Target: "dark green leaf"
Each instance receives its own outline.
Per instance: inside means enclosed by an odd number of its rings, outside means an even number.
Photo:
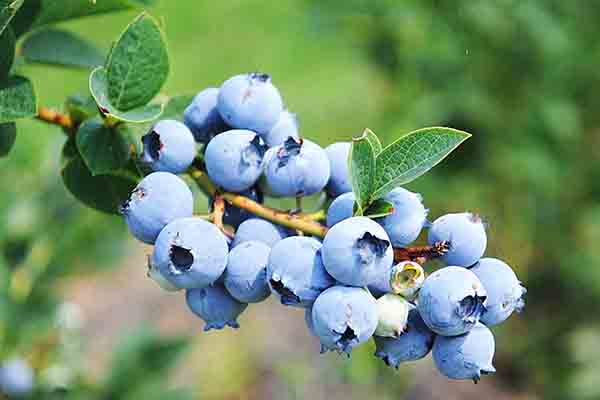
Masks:
[[[153,103],[145,105],[126,111],[122,111],[116,108],[109,100],[108,94],[107,77],[106,68],[100,67],[91,72],[90,79],[90,91],[102,113],[107,117],[126,122],[140,123],[152,121],[159,117],[163,111],[163,104],[159,104]]]
[[[98,115],[98,110],[97,105],[93,97],[89,96],[79,95],[73,95],[68,97],[65,103],[65,107],[70,116],[72,120],[78,123]]]
[[[127,111],[145,105],[157,95],[166,80],[169,69],[169,62],[164,35],[155,19],[144,12],[132,22],[125,30],[112,49],[106,64],[108,88],[108,97],[110,101],[118,110]]]
[[[14,122],[0,124],[0,157],[4,157],[8,155],[12,148],[15,142],[16,138],[16,126]]]
[[[91,68],[102,65],[104,60],[102,53],[91,43],[70,32],[52,28],[37,31],[26,38],[21,48],[21,52],[27,61],[42,63],[76,67]]]
[[[42,0],[27,0],[18,11],[12,20],[11,25],[17,38],[28,32],[31,28],[35,22],[41,10]]]
[[[373,198],[380,198],[397,186],[410,182],[425,173],[442,160],[465,140],[472,136],[468,133],[450,128],[438,127],[431,127],[417,130],[402,137],[382,150],[377,158]]]
[[[73,195],[76,198],[87,206],[106,213],[114,214],[118,214],[120,205],[128,198],[131,192],[137,184],[136,180],[122,176],[104,175],[93,176],[80,156],[71,154],[73,157],[67,162],[62,171],[62,176],[64,184]]]
[[[0,34],[0,82],[4,81],[7,77],[13,64],[15,53],[15,47],[16,39],[14,35],[13,31],[10,26]]]
[[[352,139],[351,148],[349,158],[349,166],[353,191],[355,195],[358,208],[356,214],[361,216],[365,208],[368,205],[371,198],[375,168],[375,158],[374,151],[366,131],[360,137]]]
[[[76,136],[76,142],[78,150],[93,176],[107,174],[125,167],[130,158],[131,151],[128,133],[117,127],[106,127],[100,118],[97,117],[84,122],[79,129]]]
[[[394,211],[394,207],[392,203],[386,200],[382,199],[377,199],[370,204],[367,209],[363,211],[363,215],[370,218],[377,218],[384,217],[393,213]]]
[[[2,33],[11,21],[19,9],[23,4],[24,0],[0,0],[0,34]]]
[[[8,122],[23,118],[34,116],[36,113],[36,99],[31,82],[26,78],[18,76],[14,76],[9,78],[6,82],[0,84],[0,123]]]
[[[366,135],[366,138],[370,143],[373,149],[375,156],[377,157],[382,150],[383,147],[379,139],[376,134],[369,129],[367,127],[363,133],[363,135]]]

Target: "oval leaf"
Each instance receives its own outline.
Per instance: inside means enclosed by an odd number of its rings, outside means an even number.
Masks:
[[[36,99],[31,82],[26,78],[18,76],[9,77],[6,82],[0,84],[0,123],[10,122],[18,119],[30,117],[36,115]]]
[[[363,213],[365,217],[374,218],[379,218],[384,217],[393,213],[394,211],[394,207],[392,203],[386,200],[382,199],[377,199],[371,203]]]
[[[8,155],[12,148],[15,142],[16,138],[16,124],[12,122],[10,123],[0,124],[0,157],[4,157]]]
[[[144,12],[132,22],[126,29],[113,47],[106,64],[108,89],[108,97],[110,101],[118,110],[127,111],[145,105],[157,95],[166,80],[169,69],[169,60],[164,36],[156,20]]]
[[[468,133],[450,128],[438,127],[418,129],[402,137],[382,150],[376,160],[376,168],[373,198],[380,198],[397,186],[410,182],[428,171],[442,160],[465,140],[472,136]]]
[[[369,129],[367,127],[363,133],[363,135],[366,135],[366,138],[370,143],[373,149],[374,153],[376,157],[381,153],[383,147],[379,139],[375,133]]]
[[[24,2],[24,0],[0,0],[0,34],[3,32]]]
[[[0,82],[6,79],[10,71],[13,64],[15,53],[15,49],[16,39],[12,30],[9,26],[4,32],[0,34]]]
[[[372,145],[365,132],[358,139],[353,137],[349,157],[351,181],[356,200],[357,208],[355,215],[362,215],[363,211],[370,201],[374,178],[375,168],[375,157]]]
[[[100,118],[94,118],[84,122],[79,129],[76,136],[76,144],[80,154],[92,175],[99,175],[106,174],[121,169],[126,165],[130,158],[131,150],[129,138],[126,132],[117,127],[108,127],[104,126]]]

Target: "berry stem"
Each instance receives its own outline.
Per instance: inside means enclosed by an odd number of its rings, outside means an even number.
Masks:
[[[39,120],[51,124],[57,125],[65,129],[65,131],[70,132],[74,128],[74,124],[72,120],[68,115],[58,112],[46,107],[39,107],[37,116],[35,117]]]
[[[406,248],[394,248],[394,259],[396,262],[405,261],[416,261],[421,264],[426,260],[436,258],[445,254],[449,248],[449,243],[444,241],[433,244],[433,246],[418,246]]]
[[[223,218],[225,211],[225,201],[222,195],[216,194],[214,202],[214,207],[212,215],[213,215],[213,223],[227,236],[233,240],[233,234],[226,229],[223,224]]]

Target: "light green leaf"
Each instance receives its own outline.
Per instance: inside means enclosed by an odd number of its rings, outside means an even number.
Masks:
[[[131,152],[131,144],[129,139],[128,132],[118,127],[107,127],[103,125],[103,121],[98,117],[83,122],[76,135],[76,142],[77,148],[92,175],[99,175],[111,173],[126,166],[130,158]]]
[[[371,198],[375,169],[375,157],[372,145],[365,132],[360,137],[352,139],[351,149],[349,156],[349,167],[353,191],[355,195],[357,207],[356,215],[362,215]]]
[[[24,2],[24,0],[0,0],[0,34],[3,32]]]
[[[382,199],[377,199],[370,204],[367,209],[363,211],[363,215],[370,218],[377,218],[384,217],[393,213],[394,211],[394,207],[392,203],[386,200]]]
[[[4,81],[7,77],[13,64],[15,53],[15,47],[16,39],[14,35],[13,31],[10,26],[6,29],[0,35],[0,82]]]
[[[363,135],[366,135],[366,138],[370,143],[373,149],[374,153],[376,157],[381,152],[383,147],[379,139],[375,133],[369,129],[367,127],[363,133]]]
[[[418,129],[402,137],[382,150],[376,160],[376,166],[373,199],[380,198],[397,186],[410,182],[425,173],[441,161],[465,140],[472,136],[468,133],[450,128],[438,127]]]
[[[113,47],[106,64],[108,88],[108,97],[111,103],[119,110],[126,111],[146,105],[151,100],[157,95],[166,80],[169,69],[169,60],[164,36],[156,20],[146,13],[142,13],[126,29]]]
[[[51,28],[35,31],[37,32],[27,36],[21,48],[21,52],[27,61],[34,62],[67,66],[89,68],[100,66],[104,63],[104,58],[102,54],[94,45],[72,33],[67,31]]]
[[[102,67],[98,67],[90,74],[90,91],[100,110],[106,117],[121,121],[135,123],[142,123],[152,121],[162,115],[164,104],[160,103],[154,103],[145,105],[126,111],[122,111],[116,108],[110,101],[108,95],[108,86],[106,69]]]
[[[18,76],[12,76],[5,82],[0,84],[0,123],[9,122],[19,119],[34,116],[36,113],[36,99],[31,82],[26,78]]]
[[[8,123],[0,124],[0,157],[4,157],[9,154],[15,142],[16,138],[16,125],[13,121]]]

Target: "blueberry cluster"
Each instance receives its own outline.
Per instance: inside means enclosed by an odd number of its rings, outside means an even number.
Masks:
[[[353,215],[355,200],[348,174],[349,143],[335,143],[324,149],[299,135],[295,116],[285,109],[279,92],[267,74],[251,73],[232,77],[219,88],[208,88],[199,93],[185,111],[183,123],[170,120],[159,121],[143,139],[144,159],[154,171],[143,179],[121,209],[132,234],[141,241],[155,245],[149,260],[149,275],[166,290],[186,289],[186,301],[192,312],[205,321],[205,330],[240,327],[236,319],[250,304],[263,301],[273,294],[283,305],[304,308],[307,328],[321,342],[321,350],[350,354],[353,348],[373,337],[376,344],[376,355],[391,366],[425,357],[430,351],[439,370],[449,378],[479,380],[480,375],[493,372],[494,337],[488,327],[500,323],[523,306],[524,289],[510,267],[500,260],[483,257],[487,243],[485,227],[480,218],[470,213],[448,214],[430,223],[421,196],[402,188],[393,189],[384,198],[393,205],[393,212],[385,217],[371,218]],[[204,144],[204,162],[208,176],[220,189],[242,194],[260,203],[265,196],[302,198],[325,190],[332,200],[327,212],[327,233],[322,241],[279,226],[227,204],[223,222],[236,230],[232,240],[219,227],[193,214],[193,196],[185,181],[175,175],[188,170],[196,156],[196,142]],[[448,265],[426,277],[421,265],[413,261],[394,262],[394,247],[407,247],[418,238],[424,228],[428,228],[428,240],[431,245],[446,244],[447,250],[441,259]]]

